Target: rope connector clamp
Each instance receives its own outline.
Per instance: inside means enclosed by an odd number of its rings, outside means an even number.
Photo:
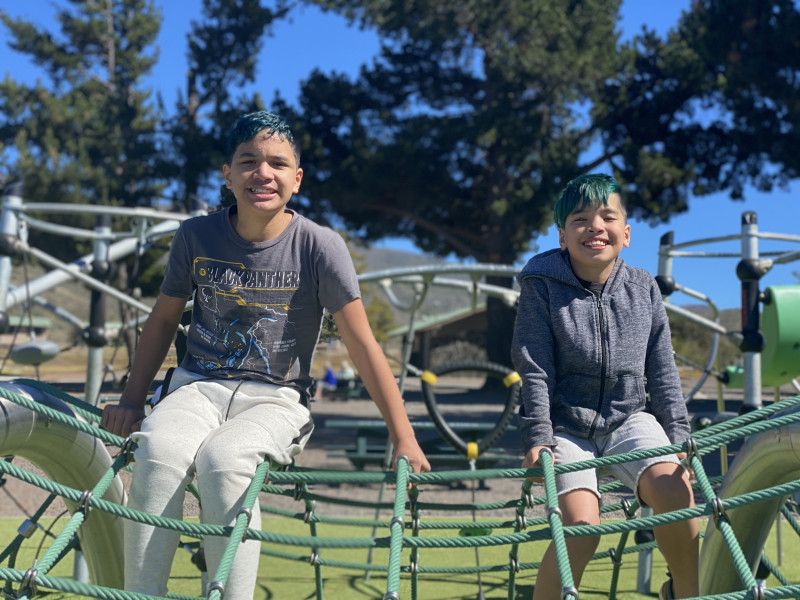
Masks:
[[[419,571],[419,561],[412,558],[410,561],[409,566],[409,573],[413,575],[416,575]]]
[[[301,483],[296,483],[295,485],[293,497],[295,501],[298,501],[302,499],[303,489],[303,484]]]
[[[94,493],[90,490],[84,490],[81,495],[77,503],[76,511],[80,511],[84,513],[84,518],[88,517],[89,510],[91,509],[90,503]]]
[[[534,508],[534,497],[531,491],[527,491],[524,495],[524,501],[526,508],[530,509]]]
[[[726,515],[722,499],[716,496],[710,501],[712,507],[714,523],[718,526],[719,521],[722,520],[727,521],[727,515]]]
[[[221,599],[223,598],[225,593],[225,587],[223,583],[219,581],[213,581],[208,585],[207,592],[207,597],[210,597],[213,591],[218,591]]]
[[[578,590],[573,586],[562,588],[562,592],[561,596],[562,600],[565,600],[570,597],[570,596],[576,600],[578,600],[579,596]]]
[[[242,544],[247,540],[247,529],[249,525],[252,518],[252,511],[245,507],[241,507],[237,512],[236,517],[243,514],[247,516],[246,528],[242,536]]]
[[[400,516],[395,516],[391,519],[389,528],[391,529],[394,525],[399,523],[401,525],[401,529],[405,529],[404,519]]]
[[[631,508],[632,504],[629,499],[625,498],[624,497],[621,501],[621,505],[624,512],[627,518],[631,518],[633,516],[631,513]]]
[[[696,457],[700,458],[699,455],[697,443],[695,439],[690,437],[686,442],[687,446],[687,455],[686,460],[689,466],[691,466],[691,461],[692,457]]]
[[[133,459],[133,453],[134,443],[133,439],[129,435],[123,442],[120,448],[121,450],[121,454],[125,456],[125,464],[127,465],[131,463]]]
[[[613,565],[618,566],[622,566],[623,562],[621,558],[618,561],[616,553],[616,549],[612,547],[613,548],[609,548],[609,555],[611,559]]]
[[[750,588],[754,600],[765,600],[764,587],[760,585],[757,585]]]
[[[252,518],[252,510],[249,509],[245,507],[241,507],[237,512],[236,518],[237,516],[237,519],[239,515],[243,514],[247,515],[247,524],[249,525],[250,522]]]
[[[20,586],[18,591],[18,595],[21,595],[23,591],[27,589],[30,590],[30,598],[34,597],[38,592],[38,586],[36,582],[36,578],[38,575],[38,569],[31,567],[25,573],[21,581]]]

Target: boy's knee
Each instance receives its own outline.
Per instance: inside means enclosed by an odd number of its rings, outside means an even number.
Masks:
[[[672,463],[659,463],[650,467],[642,473],[639,482],[639,496],[643,502],[650,506],[657,512],[664,512],[681,508],[685,508],[693,504],[693,492],[687,475],[682,466]]]

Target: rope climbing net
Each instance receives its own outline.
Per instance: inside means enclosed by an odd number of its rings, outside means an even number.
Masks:
[[[100,410],[47,384],[30,380],[15,380],[17,384],[42,391],[71,407],[67,412],[0,386],[0,398],[33,412],[37,418],[64,425],[120,450],[91,489],[74,489],[12,464],[10,459],[0,461],[0,476],[9,476],[47,491],[49,498],[29,520],[35,524],[57,496],[73,507],[69,520],[35,564],[17,566],[18,551],[28,535],[24,527],[0,553],[0,581],[6,598],[33,598],[41,588],[97,598],[128,600],[151,598],[106,585],[53,576],[50,572],[78,544],[78,535],[95,512],[179,531],[183,535],[200,540],[206,535],[225,536],[230,540],[217,573],[212,573],[205,593],[209,599],[221,600],[237,548],[246,539],[262,541],[262,554],[291,561],[304,561],[313,566],[317,598],[324,599],[323,568],[338,568],[382,572],[386,578],[384,600],[400,599],[401,577],[410,580],[410,598],[424,598],[425,574],[463,574],[504,573],[507,577],[507,598],[516,599],[519,574],[539,568],[539,561],[524,562],[526,544],[549,539],[554,543],[564,598],[578,599],[566,550],[566,538],[584,536],[619,536],[615,547],[592,558],[612,570],[609,598],[616,597],[623,556],[653,550],[655,542],[629,543],[631,533],[686,519],[708,516],[740,580],[733,591],[704,596],[718,600],[800,598],[800,585],[789,582],[770,559],[759,551],[759,559],[781,584],[765,590],[759,583],[739,539],[731,513],[743,507],[777,500],[781,517],[800,536],[797,507],[786,499],[800,493],[800,477],[765,488],[725,497],[720,492],[721,477],[708,476],[701,457],[739,440],[800,425],[800,396],[789,398],[696,432],[690,442],[564,465],[553,465],[550,453],[542,453],[541,467],[534,469],[468,469],[415,474],[401,457],[396,472],[362,472],[319,470],[294,467],[284,471],[270,471],[268,460],[259,465],[233,526],[218,526],[166,519],[136,511],[102,498],[113,482],[132,460],[132,443],[98,428]],[[638,503],[624,500],[602,506],[604,515],[621,511],[625,518],[605,520],[597,526],[563,526],[558,508],[555,474],[686,451],[696,479],[697,506],[654,516],[638,516]],[[520,482],[520,496],[492,502],[426,503],[419,498],[426,485],[487,481],[511,478]],[[422,558],[427,554],[459,548],[482,548],[507,547],[508,562],[470,566],[424,566]],[[336,497],[313,491],[315,486],[342,484],[378,484],[395,490],[392,502]],[[309,535],[289,535],[251,529],[249,523],[254,510],[303,522]],[[385,562],[340,560],[336,552],[346,549],[383,549],[388,553]],[[325,523],[363,527],[372,533],[359,537],[323,537],[316,526]],[[317,508],[323,505],[376,509],[375,519],[326,515]],[[486,519],[423,519],[423,514],[437,511],[489,515]],[[259,493],[294,499],[302,510],[287,510],[259,500]],[[534,495],[532,476],[544,476],[544,495]],[[614,482],[601,486],[601,493],[619,490],[621,483]],[[376,517],[381,510],[392,512],[389,521]],[[442,536],[444,530],[460,531],[460,536]],[[171,598],[198,598],[170,593]],[[303,548],[297,553],[282,547]],[[537,506],[540,517],[531,516]]]

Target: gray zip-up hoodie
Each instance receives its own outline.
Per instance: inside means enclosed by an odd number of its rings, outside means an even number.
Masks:
[[[512,347],[512,360],[523,382],[520,421],[523,450],[527,453],[533,446],[555,446],[554,432],[565,432],[584,438],[611,431],[630,415],[646,409],[645,376],[651,399],[649,408],[673,443],[685,442],[690,436],[688,417],[674,360],[667,316],[657,284],[647,271],[629,266],[618,257],[601,296],[595,296],[580,283],[572,271],[567,251],[556,249],[533,256],[518,275],[521,291]]]

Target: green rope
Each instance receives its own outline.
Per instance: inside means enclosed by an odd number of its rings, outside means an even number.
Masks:
[[[399,598],[399,579],[401,555],[403,544],[404,523],[403,519],[406,501],[406,490],[408,483],[408,474],[410,470],[408,459],[403,456],[396,458],[397,480],[393,517],[390,526],[389,569],[387,579],[385,599],[395,597]]]
[[[66,546],[76,534],[78,529],[86,518],[91,504],[91,500],[95,495],[101,497],[113,482],[116,475],[116,470],[109,469],[97,483],[90,493],[83,492],[80,499],[81,504],[40,560],[36,566],[36,571],[46,574],[54,565]],[[34,584],[39,584],[37,574],[20,591],[18,596],[20,600],[28,599],[31,589]],[[118,470],[125,461],[125,457],[119,456],[115,462]]]
[[[544,482],[547,500],[546,506],[552,535],[552,541],[562,585],[562,599],[568,599],[577,600],[578,594],[574,584],[563,527],[561,512],[558,505],[558,496],[553,465],[554,459],[552,452],[548,450],[542,450],[539,455],[539,461],[544,472]]]
[[[525,529],[528,525],[525,515],[526,508],[534,508],[534,499],[531,494],[532,484],[532,479],[526,479],[522,485],[522,493],[516,509],[516,517],[514,525],[514,532],[518,533]],[[512,543],[509,555],[509,575],[508,600],[513,600],[516,596],[516,575],[519,570],[519,543]]]
[[[790,583],[780,571],[765,554],[762,553],[761,557],[761,561],[771,574],[775,576],[782,585],[787,586],[791,585]]]
[[[72,416],[51,408],[29,399],[6,388],[0,386],[0,397],[24,407],[53,421],[67,425],[101,440],[102,441],[117,446],[121,446],[124,442],[123,438],[110,433],[86,423]]]
[[[387,573],[387,599],[396,597],[400,573],[412,574],[412,593],[416,598],[419,573],[460,573],[509,572],[510,599],[517,571],[540,567],[539,563],[519,563],[517,550],[522,543],[550,539],[563,550],[558,566],[567,592],[572,584],[565,542],[568,537],[622,533],[621,539],[611,559],[616,561],[624,554],[654,548],[654,543],[625,548],[623,538],[631,531],[721,512],[712,487],[719,478],[709,479],[698,457],[740,438],[799,422],[800,413],[782,415],[765,422],[764,417],[800,403],[800,395],[710,427],[694,435],[697,450],[691,454],[691,463],[698,477],[698,486],[708,502],[695,507],[649,517],[591,526],[564,526],[551,508],[557,505],[554,484],[556,474],[689,450],[687,443],[566,465],[543,464],[535,469],[506,469],[464,470],[422,474],[410,473],[406,461],[400,461],[397,473],[385,472],[318,471],[305,469],[271,474],[273,482],[299,486],[312,536],[279,535],[247,529],[246,515],[240,513],[233,527],[185,523],[137,512],[99,498],[118,472],[124,468],[128,454],[120,455],[92,491],[87,507],[150,525],[168,528],[199,539],[208,535],[230,536],[229,543],[216,577],[221,583],[228,577],[233,554],[242,539],[255,539],[265,543],[312,548],[311,557],[262,548],[262,553],[315,563],[315,568],[325,564],[344,568],[365,569],[365,565],[344,561],[324,560],[319,555],[321,548],[390,548],[388,567],[370,567]],[[526,479],[521,499],[487,503],[443,504],[418,502],[416,488],[408,495],[414,523],[406,526],[401,520],[406,502],[407,482],[428,483],[493,479],[521,478],[545,474],[545,496],[533,498]],[[308,493],[308,483],[375,483],[397,485],[392,521],[328,518],[314,513],[314,501],[324,497]],[[101,598],[139,599],[149,597],[95,586],[72,587],[75,582],[64,583],[46,574],[65,551],[86,515],[78,510],[39,563],[40,574],[33,575],[14,569],[0,568],[0,575],[7,580],[28,585],[22,592],[26,599],[32,585]],[[517,519],[481,522],[492,529],[512,529],[510,533],[458,538],[420,537],[419,530],[458,529],[470,522],[420,523],[421,510],[514,510]],[[747,590],[711,597],[721,600],[734,600],[751,594],[756,582],[744,560],[740,547],[724,516],[724,510],[800,492],[799,480],[725,499],[722,518],[718,518],[720,532],[733,557],[738,572]],[[492,546],[511,545],[511,564],[469,567],[420,567],[419,549]],[[77,419],[0,388],[0,395],[39,414],[118,446],[123,440]],[[325,538],[317,537],[316,522],[389,528],[389,537]],[[0,461],[0,471],[77,503],[83,493],[26,472],[6,461]],[[242,506],[255,507],[259,489],[285,497],[293,492],[276,485],[262,485],[258,470]],[[35,386],[87,412],[89,421],[100,413],[95,407],[80,407],[80,401],[38,382],[19,380],[20,384]],[[550,526],[533,531],[522,531],[526,526],[546,524],[547,518],[524,520],[526,509],[540,504],[548,505]],[[784,586],[764,591],[764,598],[795,597],[799,590],[776,575]],[[399,566],[402,548],[411,548],[411,564],[407,567]],[[799,535],[800,527],[786,505],[781,511]],[[592,560],[608,560],[609,552],[597,553]],[[321,575],[317,576],[317,598],[322,599]],[[407,526],[412,529],[412,537],[402,536]],[[211,590],[211,597],[220,598],[219,590]],[[623,487],[617,481],[609,489]],[[376,503],[360,503],[375,509]],[[609,512],[612,507],[603,506],[603,512]],[[616,587],[612,576],[612,597]],[[341,504],[359,505],[348,500]]]
[[[800,536],[800,524],[794,516],[785,502],[781,509],[781,513],[786,519],[788,523],[798,536]]]
[[[412,524],[406,525],[411,527],[412,533],[412,537],[419,537],[421,522],[421,512],[418,501],[419,493],[419,489],[415,486],[409,491],[409,513],[412,520]],[[410,558],[409,570],[411,574],[411,586],[412,600],[417,600],[419,596],[419,548],[412,548]]]
[[[65,402],[73,407],[75,411],[88,420],[94,422],[99,422],[102,415],[102,410],[94,405],[79,399],[48,383],[30,379],[22,378],[12,379],[11,383],[27,386],[37,389],[55,397]]]
[[[320,561],[320,549],[317,547],[312,547],[309,562],[314,568],[315,574],[316,592],[317,600],[323,600],[323,590],[322,565]],[[315,512],[316,503],[314,500],[304,499],[306,510],[303,519],[308,523],[310,533],[312,538],[317,538],[317,525],[318,518]],[[300,495],[308,490],[307,484],[303,484]]]
[[[209,600],[221,600],[223,591],[239,545],[245,541],[247,529],[252,515],[252,509],[256,504],[261,486],[269,473],[270,461],[265,459],[257,468],[235,520],[235,523],[230,534],[228,543],[222,555],[218,569],[214,576],[214,581],[209,584]]]
[[[622,555],[630,532],[624,532],[620,537],[617,547],[609,550],[609,556],[612,562],[612,576],[609,594],[609,600],[615,600],[619,577],[622,564]],[[638,501],[626,505],[624,512],[625,518],[629,520],[633,518],[635,513],[638,508]]]
[[[691,456],[691,463],[697,480],[706,498],[711,499],[711,503],[714,510],[714,520],[715,524],[722,535],[732,559],[735,568],[743,584],[751,590],[756,589],[758,585],[752,573],[742,550],[724,511],[722,499],[715,494],[706,476],[701,460],[696,456]]]

